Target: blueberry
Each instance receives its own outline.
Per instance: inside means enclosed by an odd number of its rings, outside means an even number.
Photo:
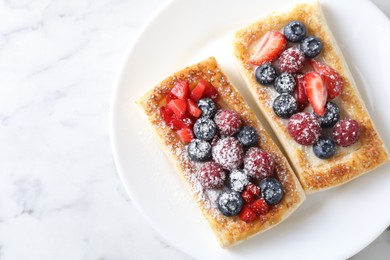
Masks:
[[[321,159],[327,159],[331,157],[335,154],[336,150],[336,146],[334,142],[334,141],[329,138],[325,137],[319,137],[318,141],[317,142],[313,144],[313,151],[316,156]]]
[[[226,190],[221,193],[217,199],[217,202],[218,208],[222,214],[229,217],[233,216],[238,215],[242,208],[244,203],[240,193],[230,190]]]
[[[338,106],[334,103],[332,102],[328,102],[326,105],[326,110],[324,116],[320,117],[319,116],[320,120],[321,127],[325,128],[334,126],[339,120],[340,118],[340,110]]]
[[[292,74],[286,73],[281,73],[276,79],[274,83],[274,87],[277,92],[280,93],[286,93],[291,94],[294,92],[296,85],[295,79],[294,78]]]
[[[298,108],[297,102],[295,98],[291,95],[285,93],[280,95],[274,100],[273,105],[273,109],[276,115],[280,117],[285,119],[289,118],[294,114],[297,112]]]
[[[188,154],[191,160],[196,161],[206,161],[211,158],[211,152],[212,148],[210,144],[206,141],[201,140],[197,139],[193,139],[190,143],[187,148]]]
[[[304,24],[298,21],[294,21],[296,20],[292,21],[285,26],[283,30],[283,33],[287,40],[291,42],[298,42],[302,40],[305,37],[306,33],[306,28]]]
[[[201,117],[203,118],[199,118],[195,123],[193,127],[193,130],[196,137],[201,140],[208,141],[212,139],[216,133],[216,125],[213,120],[209,119],[210,118]]]
[[[242,143],[244,147],[251,147],[257,145],[258,139],[258,135],[256,131],[253,127],[247,126],[243,126],[245,127],[242,127],[237,135],[238,140]]]
[[[272,85],[277,75],[275,68],[273,67],[271,63],[265,63],[255,69],[255,76],[256,80],[259,84],[266,85]]]
[[[237,192],[242,192],[245,187],[245,186],[249,184],[250,178],[246,171],[247,170],[240,169],[236,169],[232,171],[231,172],[228,179],[229,187],[233,190]]]
[[[213,118],[217,111],[217,107],[213,100],[209,98],[202,98],[204,99],[200,99],[197,104],[199,108],[202,112],[201,117]]]
[[[301,51],[304,52],[305,56],[309,58],[313,58],[318,55],[319,55],[322,50],[322,44],[321,40],[317,37],[313,36],[307,36],[301,41],[300,46]]]
[[[264,199],[268,205],[275,205],[279,203],[283,197],[284,193],[283,188],[281,184],[277,179],[270,177],[266,178],[261,181],[260,180],[259,186],[261,190],[261,194]]]

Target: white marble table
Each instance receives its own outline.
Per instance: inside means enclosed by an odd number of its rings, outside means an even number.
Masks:
[[[156,233],[138,212],[127,195],[117,175],[111,154],[108,132],[108,109],[115,76],[126,49],[143,23],[165,0],[142,1],[100,0],[2,0],[0,4],[0,209],[0,260],[34,259],[45,260],[57,259],[191,259],[167,243],[160,235]],[[379,238],[352,259],[390,259],[390,231],[385,231]],[[390,16],[390,2],[386,0],[374,0],[386,14]]]

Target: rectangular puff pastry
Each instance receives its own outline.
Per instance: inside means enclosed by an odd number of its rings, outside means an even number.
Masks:
[[[225,248],[274,226],[286,219],[305,199],[304,191],[289,165],[287,160],[266,132],[243,98],[232,85],[217,63],[215,58],[211,57],[197,64],[184,68],[165,79],[152,89],[137,102],[145,113],[171,162],[176,166],[177,172],[188,188],[214,232],[221,246]],[[201,187],[195,176],[199,164],[190,160],[187,154],[187,146],[180,141],[176,133],[167,126],[158,111],[160,106],[164,104],[164,97],[178,81],[187,80],[192,89],[201,78],[209,82],[218,90],[217,103],[222,107],[236,111],[241,117],[244,124],[254,127],[259,135],[259,147],[273,154],[275,161],[275,173],[283,186],[284,196],[280,203],[271,207],[267,215],[262,215],[256,220],[248,224],[236,217],[225,217],[219,212],[215,201],[219,191],[207,190]]]
[[[308,193],[330,188],[347,182],[387,162],[389,158],[387,150],[373,123],[359,94],[354,80],[345,60],[328,26],[320,6],[318,2],[298,4],[287,13],[274,13],[237,32],[234,41],[234,53],[240,72],[263,114],[273,129],[286,153],[304,189]],[[257,50],[257,45],[264,34],[270,31],[282,31],[283,27],[293,20],[297,20],[306,25],[308,35],[314,35],[320,38],[323,44],[323,49],[318,59],[334,69],[342,76],[344,84],[341,95],[333,100],[341,109],[341,118],[351,118],[358,121],[361,125],[361,135],[358,143],[346,148],[338,147],[335,155],[327,160],[318,159],[314,154],[311,146],[300,145],[293,140],[287,130],[287,119],[282,119],[276,116],[272,107],[272,101],[276,96],[276,92],[272,86],[266,87],[257,83],[254,74],[254,67],[249,61]]]

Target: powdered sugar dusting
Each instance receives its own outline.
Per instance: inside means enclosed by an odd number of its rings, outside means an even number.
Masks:
[[[220,165],[225,169],[230,170],[237,168],[241,165],[243,158],[244,152],[241,143],[236,139],[232,137],[228,137],[219,140],[216,145],[212,149],[212,156],[215,162],[216,162]]]

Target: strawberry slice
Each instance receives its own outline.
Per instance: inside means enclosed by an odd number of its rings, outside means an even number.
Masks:
[[[169,123],[170,128],[173,130],[179,130],[183,128],[188,127],[188,126],[183,120],[175,118],[171,118],[170,122]]]
[[[264,198],[259,198],[251,204],[248,205],[250,209],[256,213],[256,214],[260,215],[264,215],[268,213],[269,209],[269,208]]]
[[[171,90],[171,93],[177,97],[177,98],[182,99],[187,99],[190,91],[189,85],[187,81],[179,81],[181,82],[177,82]]]
[[[168,109],[170,108],[163,106],[159,108],[160,112],[160,113],[163,119],[166,124],[170,124],[169,123],[171,119],[171,117],[173,114],[172,110]]]
[[[250,63],[254,65],[260,65],[267,62],[270,62],[276,59],[283,51],[286,47],[287,45],[287,41],[283,34],[281,32],[277,31],[270,31],[264,35],[260,43],[260,47],[257,53],[250,59]]]
[[[342,91],[343,87],[343,79],[339,73],[335,70],[329,66],[326,65],[311,58],[310,62],[315,71],[321,75],[326,86],[328,93],[328,99],[333,99],[340,95]]]
[[[310,72],[305,75],[304,80],[305,91],[308,98],[308,100],[314,111],[317,115],[322,116],[325,114],[325,107],[327,100],[327,89],[323,82],[322,78],[321,77],[318,73],[314,72]]]
[[[304,81],[304,75],[300,74],[297,74],[295,77],[296,85],[297,87],[295,89],[296,93],[296,97],[298,106],[298,111],[301,112],[307,107],[308,103],[309,103],[305,92]]]
[[[172,100],[177,99],[177,98],[174,94],[170,93],[167,93],[165,96],[166,104],[167,104]]]
[[[190,97],[191,95],[191,99],[196,102],[200,99],[201,99],[205,91],[209,85],[209,84],[206,80],[202,79],[201,79],[196,86],[192,91]]]
[[[173,99],[175,100],[171,100],[168,104],[167,107],[172,110],[175,115],[179,118],[182,118],[186,113],[187,104],[186,100],[180,99]]]
[[[203,97],[208,98],[210,98],[214,100],[218,97],[218,92],[216,88],[212,85],[210,84],[206,89],[203,95]]]
[[[249,223],[257,219],[257,215],[256,214],[253,210],[246,206],[244,206],[239,214],[239,218],[244,221],[244,222]]]
[[[181,141],[185,144],[186,144],[192,141],[193,137],[193,134],[191,129],[187,127],[183,128],[177,131],[177,133]]]
[[[187,99],[187,109],[190,115],[191,115],[197,118],[200,117],[200,116],[202,112],[198,107],[196,103],[192,100],[191,99]]]

